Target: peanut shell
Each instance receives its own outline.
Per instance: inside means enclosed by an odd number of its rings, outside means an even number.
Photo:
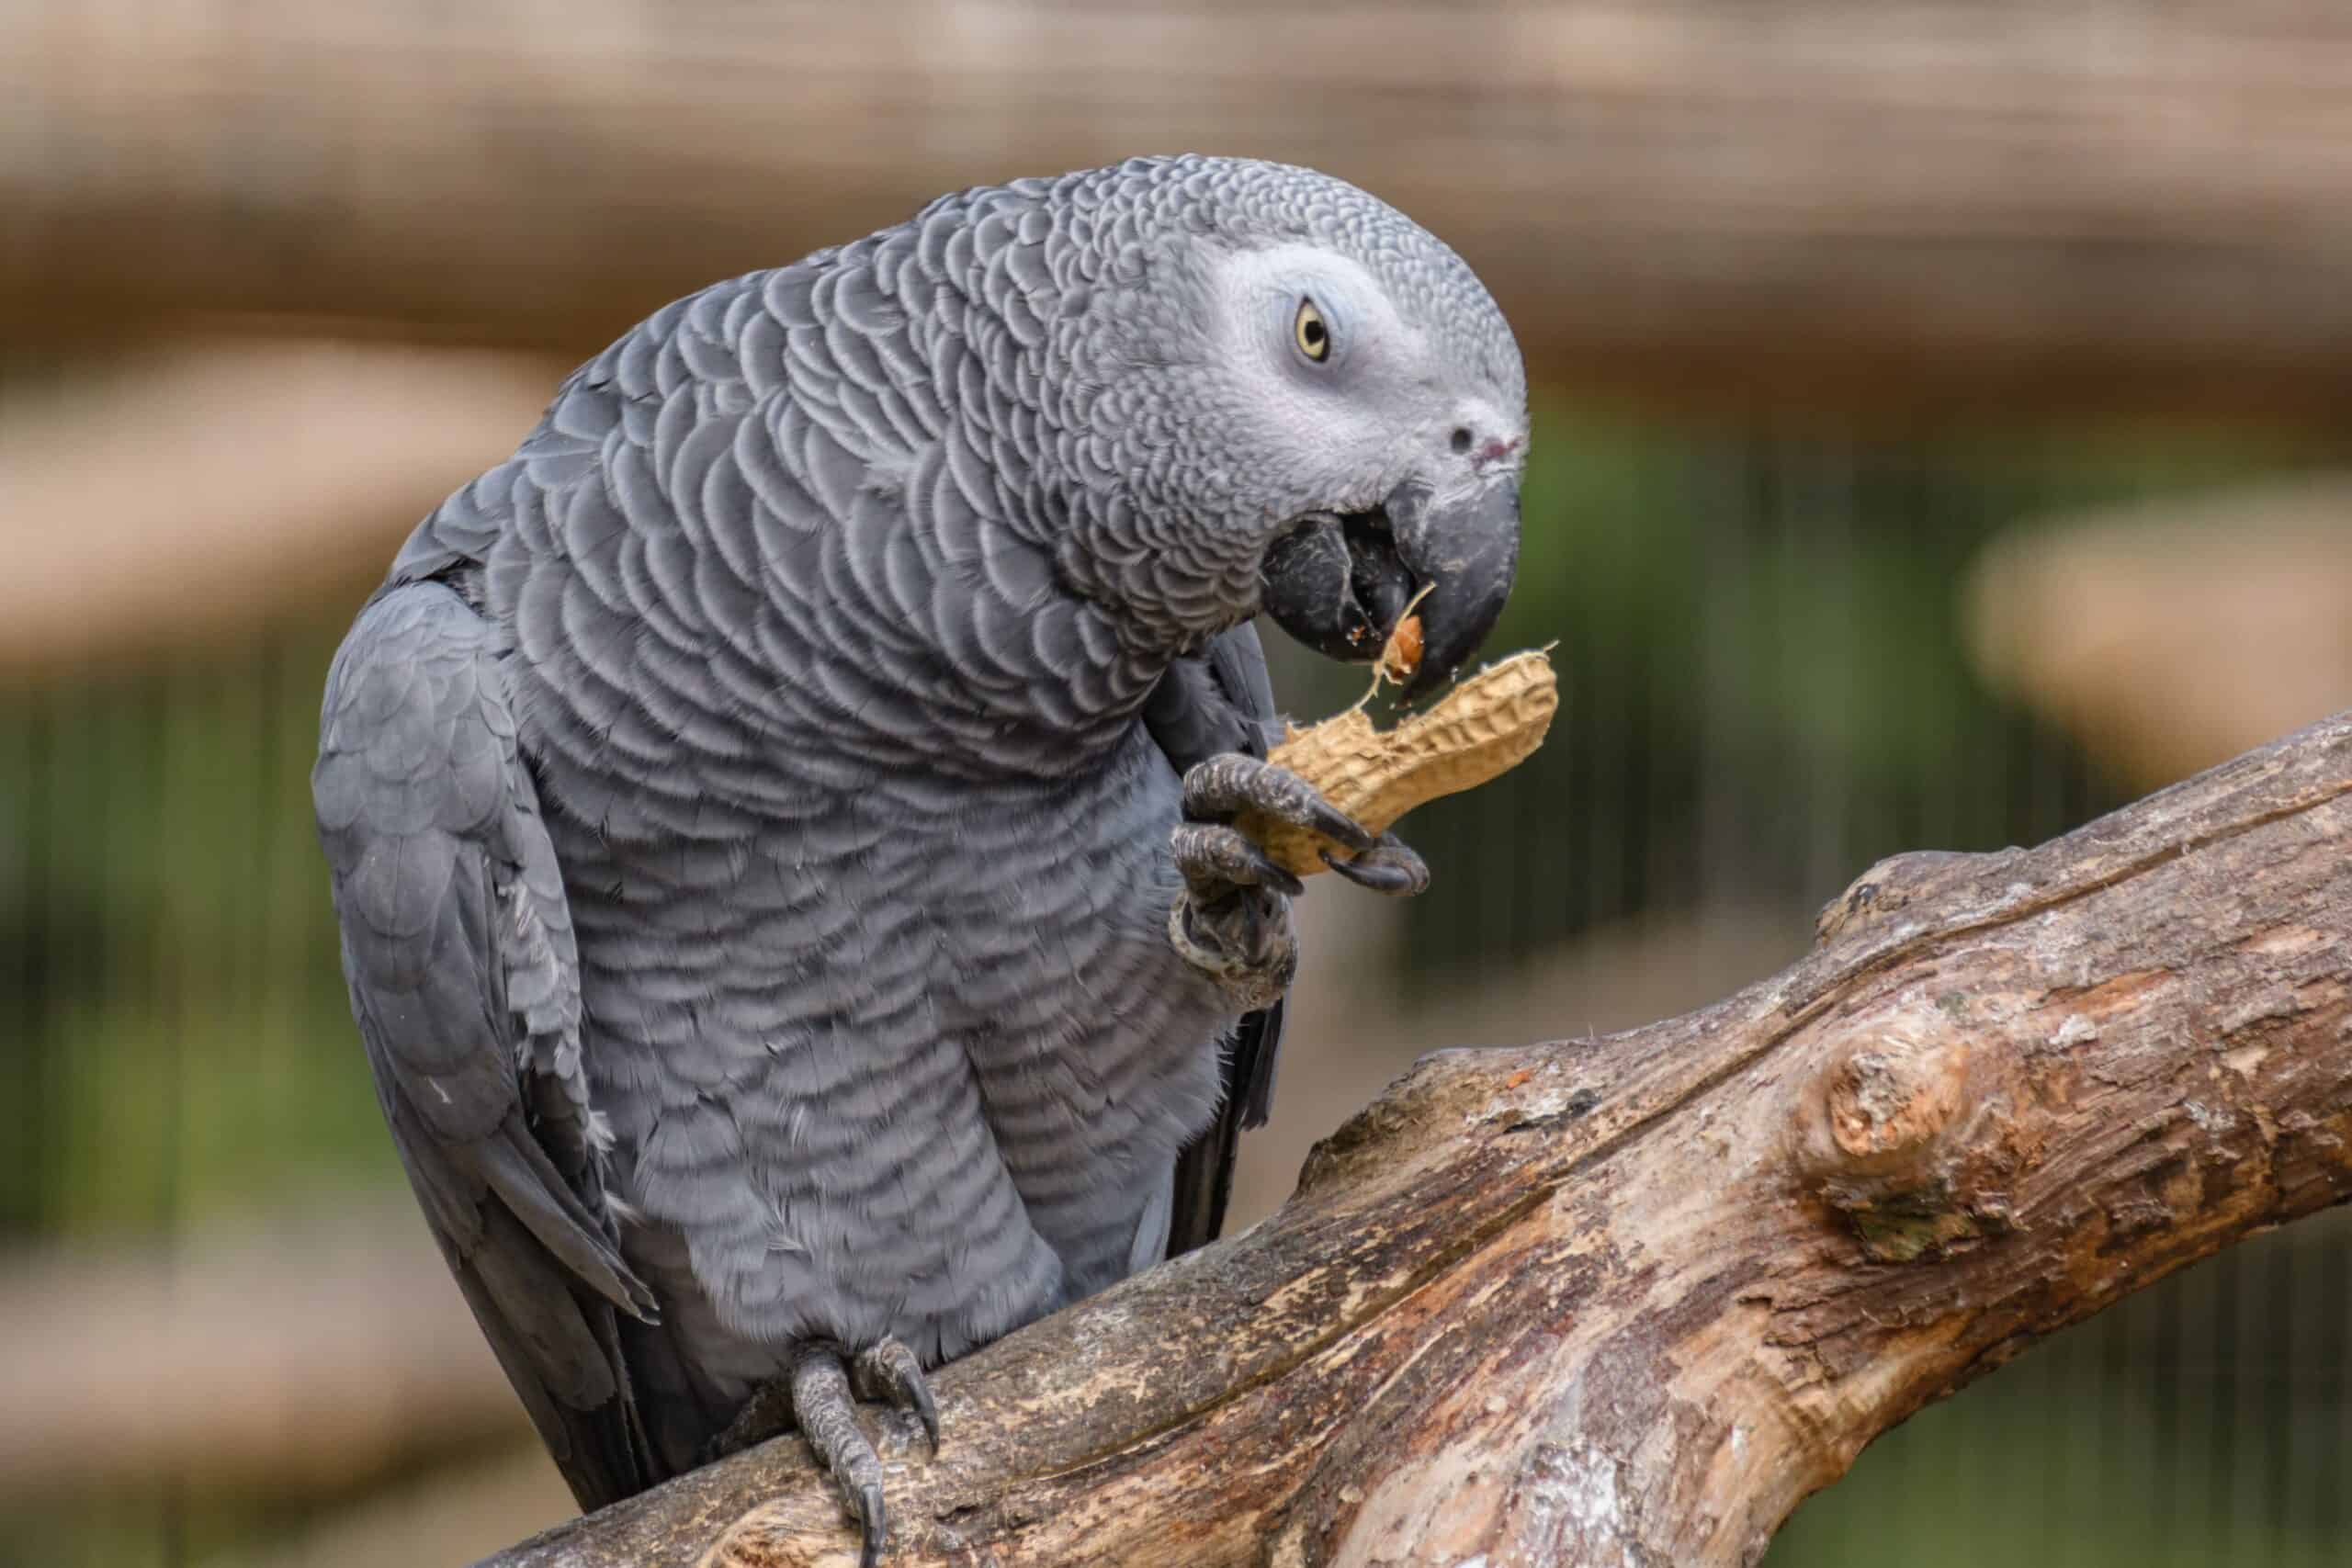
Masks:
[[[1412,808],[1442,795],[1474,788],[1515,766],[1539,748],[1557,707],[1556,678],[1545,649],[1518,652],[1461,682],[1434,706],[1384,731],[1358,706],[1302,730],[1294,729],[1271,751],[1271,760],[1307,779],[1337,808],[1374,833],[1384,832]],[[1321,834],[1247,811],[1235,823],[1284,868],[1302,877],[1327,870],[1318,852],[1347,859],[1348,850]]]

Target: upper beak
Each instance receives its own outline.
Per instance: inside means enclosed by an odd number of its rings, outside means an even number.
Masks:
[[[1429,590],[1419,605],[1423,647],[1420,663],[1403,692],[1412,701],[1451,679],[1476,652],[1500,615],[1512,586],[1520,541],[1519,485],[1514,475],[1434,499],[1427,489],[1409,483],[1394,491],[1385,504],[1399,558],[1414,574],[1413,591]]]
[[[1348,517],[1320,513],[1269,548],[1263,570],[1263,607],[1291,636],[1332,658],[1359,662],[1375,659],[1416,593],[1422,635],[1421,660],[1403,693],[1408,702],[1442,684],[1474,656],[1498,617],[1512,585],[1521,531],[1517,476],[1499,475],[1490,479],[1471,479],[1441,492],[1417,479],[1399,485],[1376,513]]]

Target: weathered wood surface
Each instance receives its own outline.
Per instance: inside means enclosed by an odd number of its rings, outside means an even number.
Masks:
[[[2030,852],[1899,857],[1872,869],[1824,914],[1819,947],[1786,971],[1700,1013],[1594,1041],[1430,1056],[1314,1154],[1294,1199],[1269,1222],[1019,1333],[941,1374],[945,1450],[927,1461],[902,1417],[883,1417],[899,1564],[1535,1564],[1751,1563],[1800,1498],[1838,1478],[1872,1437],[2052,1332],[2236,1239],[2352,1196],[2352,717],[2345,714]],[[788,1438],[492,1558],[495,1568],[805,1567],[854,1561],[841,1505]]]
[[[0,9],[0,329],[122,332],[250,312],[584,352],[677,293],[895,221],[941,189],[1163,150],[1246,152],[1319,164],[1372,186],[1453,241],[1487,276],[1547,373],[1710,397],[1859,400],[1874,409],[1982,397],[2275,405],[2334,416],[2352,355],[2352,11],[2320,0],[1804,0],[1255,6],[1234,0],[876,0],[869,5],[397,0],[189,0],[177,4],[25,0]]]

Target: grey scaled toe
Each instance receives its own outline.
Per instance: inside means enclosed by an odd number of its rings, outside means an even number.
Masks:
[[[1237,887],[1264,887],[1286,897],[1295,897],[1304,890],[1299,879],[1272,862],[1264,850],[1235,828],[1216,824],[1186,822],[1172,830],[1170,854],[1197,902],[1213,902]]]
[[[1182,781],[1182,812],[1186,819],[1196,822],[1225,821],[1242,811],[1254,809],[1274,818],[1319,832],[1360,852],[1374,847],[1374,836],[1329,804],[1306,779],[1274,763],[1237,752],[1212,758],[1189,769]]]
[[[853,1380],[862,1397],[879,1402],[885,1401],[914,1413],[922,1423],[933,1455],[938,1451],[940,1430],[938,1409],[922,1368],[913,1352],[897,1339],[887,1337],[859,1353],[853,1363]]]

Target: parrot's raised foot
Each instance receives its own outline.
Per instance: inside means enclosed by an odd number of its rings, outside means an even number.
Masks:
[[[1178,864],[1199,900],[1206,903],[1233,886],[1261,886],[1295,897],[1302,890],[1297,878],[1278,863],[1254,840],[1225,824],[1246,810],[1321,834],[1352,852],[1347,859],[1324,852],[1323,863],[1357,886],[1392,896],[1412,896],[1426,890],[1430,878],[1427,864],[1392,831],[1375,836],[1334,807],[1303,776],[1280,765],[1238,752],[1215,757],[1191,769],[1184,776],[1182,808],[1186,825],[1179,829],[1175,847]]]
[[[1299,878],[1275,863],[1260,845],[1229,823],[1242,810],[1256,808],[1282,819],[1316,827],[1351,847],[1370,847],[1373,837],[1334,808],[1299,775],[1247,754],[1228,753],[1197,763],[1184,773],[1182,821],[1171,835],[1171,857],[1186,886],[1170,912],[1170,942],[1189,963],[1211,977],[1243,1011],[1268,1006],[1283,993],[1296,967],[1296,947],[1287,901],[1304,889]]]
[[[1373,847],[1349,859],[1337,858],[1325,850],[1320,857],[1330,870],[1358,886],[1385,895],[1409,897],[1426,891],[1431,877],[1425,861],[1391,831],[1382,835]]]
[[[1284,767],[1242,753],[1228,753],[1212,758],[1190,769],[1183,777],[1182,812],[1191,822],[1225,822],[1245,810],[1254,810],[1283,822],[1319,832],[1358,852],[1372,850],[1376,840],[1365,829],[1330,805],[1310,782]]]
[[[837,1346],[812,1343],[795,1350],[789,1370],[790,1397],[796,1422],[825,1468],[842,1487],[860,1521],[862,1534],[861,1568],[876,1568],[888,1533],[879,1457],[857,1421],[849,1379]]]
[[[1328,863],[1356,885],[1395,896],[1419,893],[1429,884],[1428,867],[1392,833],[1375,836],[1335,807],[1306,780],[1287,769],[1246,754],[1230,752],[1198,763],[1183,775],[1183,819],[1171,835],[1171,856],[1186,885],[1170,915],[1170,942],[1188,961],[1211,977],[1245,1010],[1267,1007],[1285,990],[1295,969],[1296,949],[1286,902],[1304,889],[1299,878],[1272,860],[1262,847],[1230,823],[1246,810],[1322,834],[1355,853],[1347,861],[1326,855]]]
[[[895,1338],[887,1337],[857,1354],[852,1366],[853,1380],[860,1394],[870,1401],[886,1401],[914,1413],[921,1419],[934,1456],[940,1442],[940,1424],[936,1404],[921,1363],[910,1349]]]

